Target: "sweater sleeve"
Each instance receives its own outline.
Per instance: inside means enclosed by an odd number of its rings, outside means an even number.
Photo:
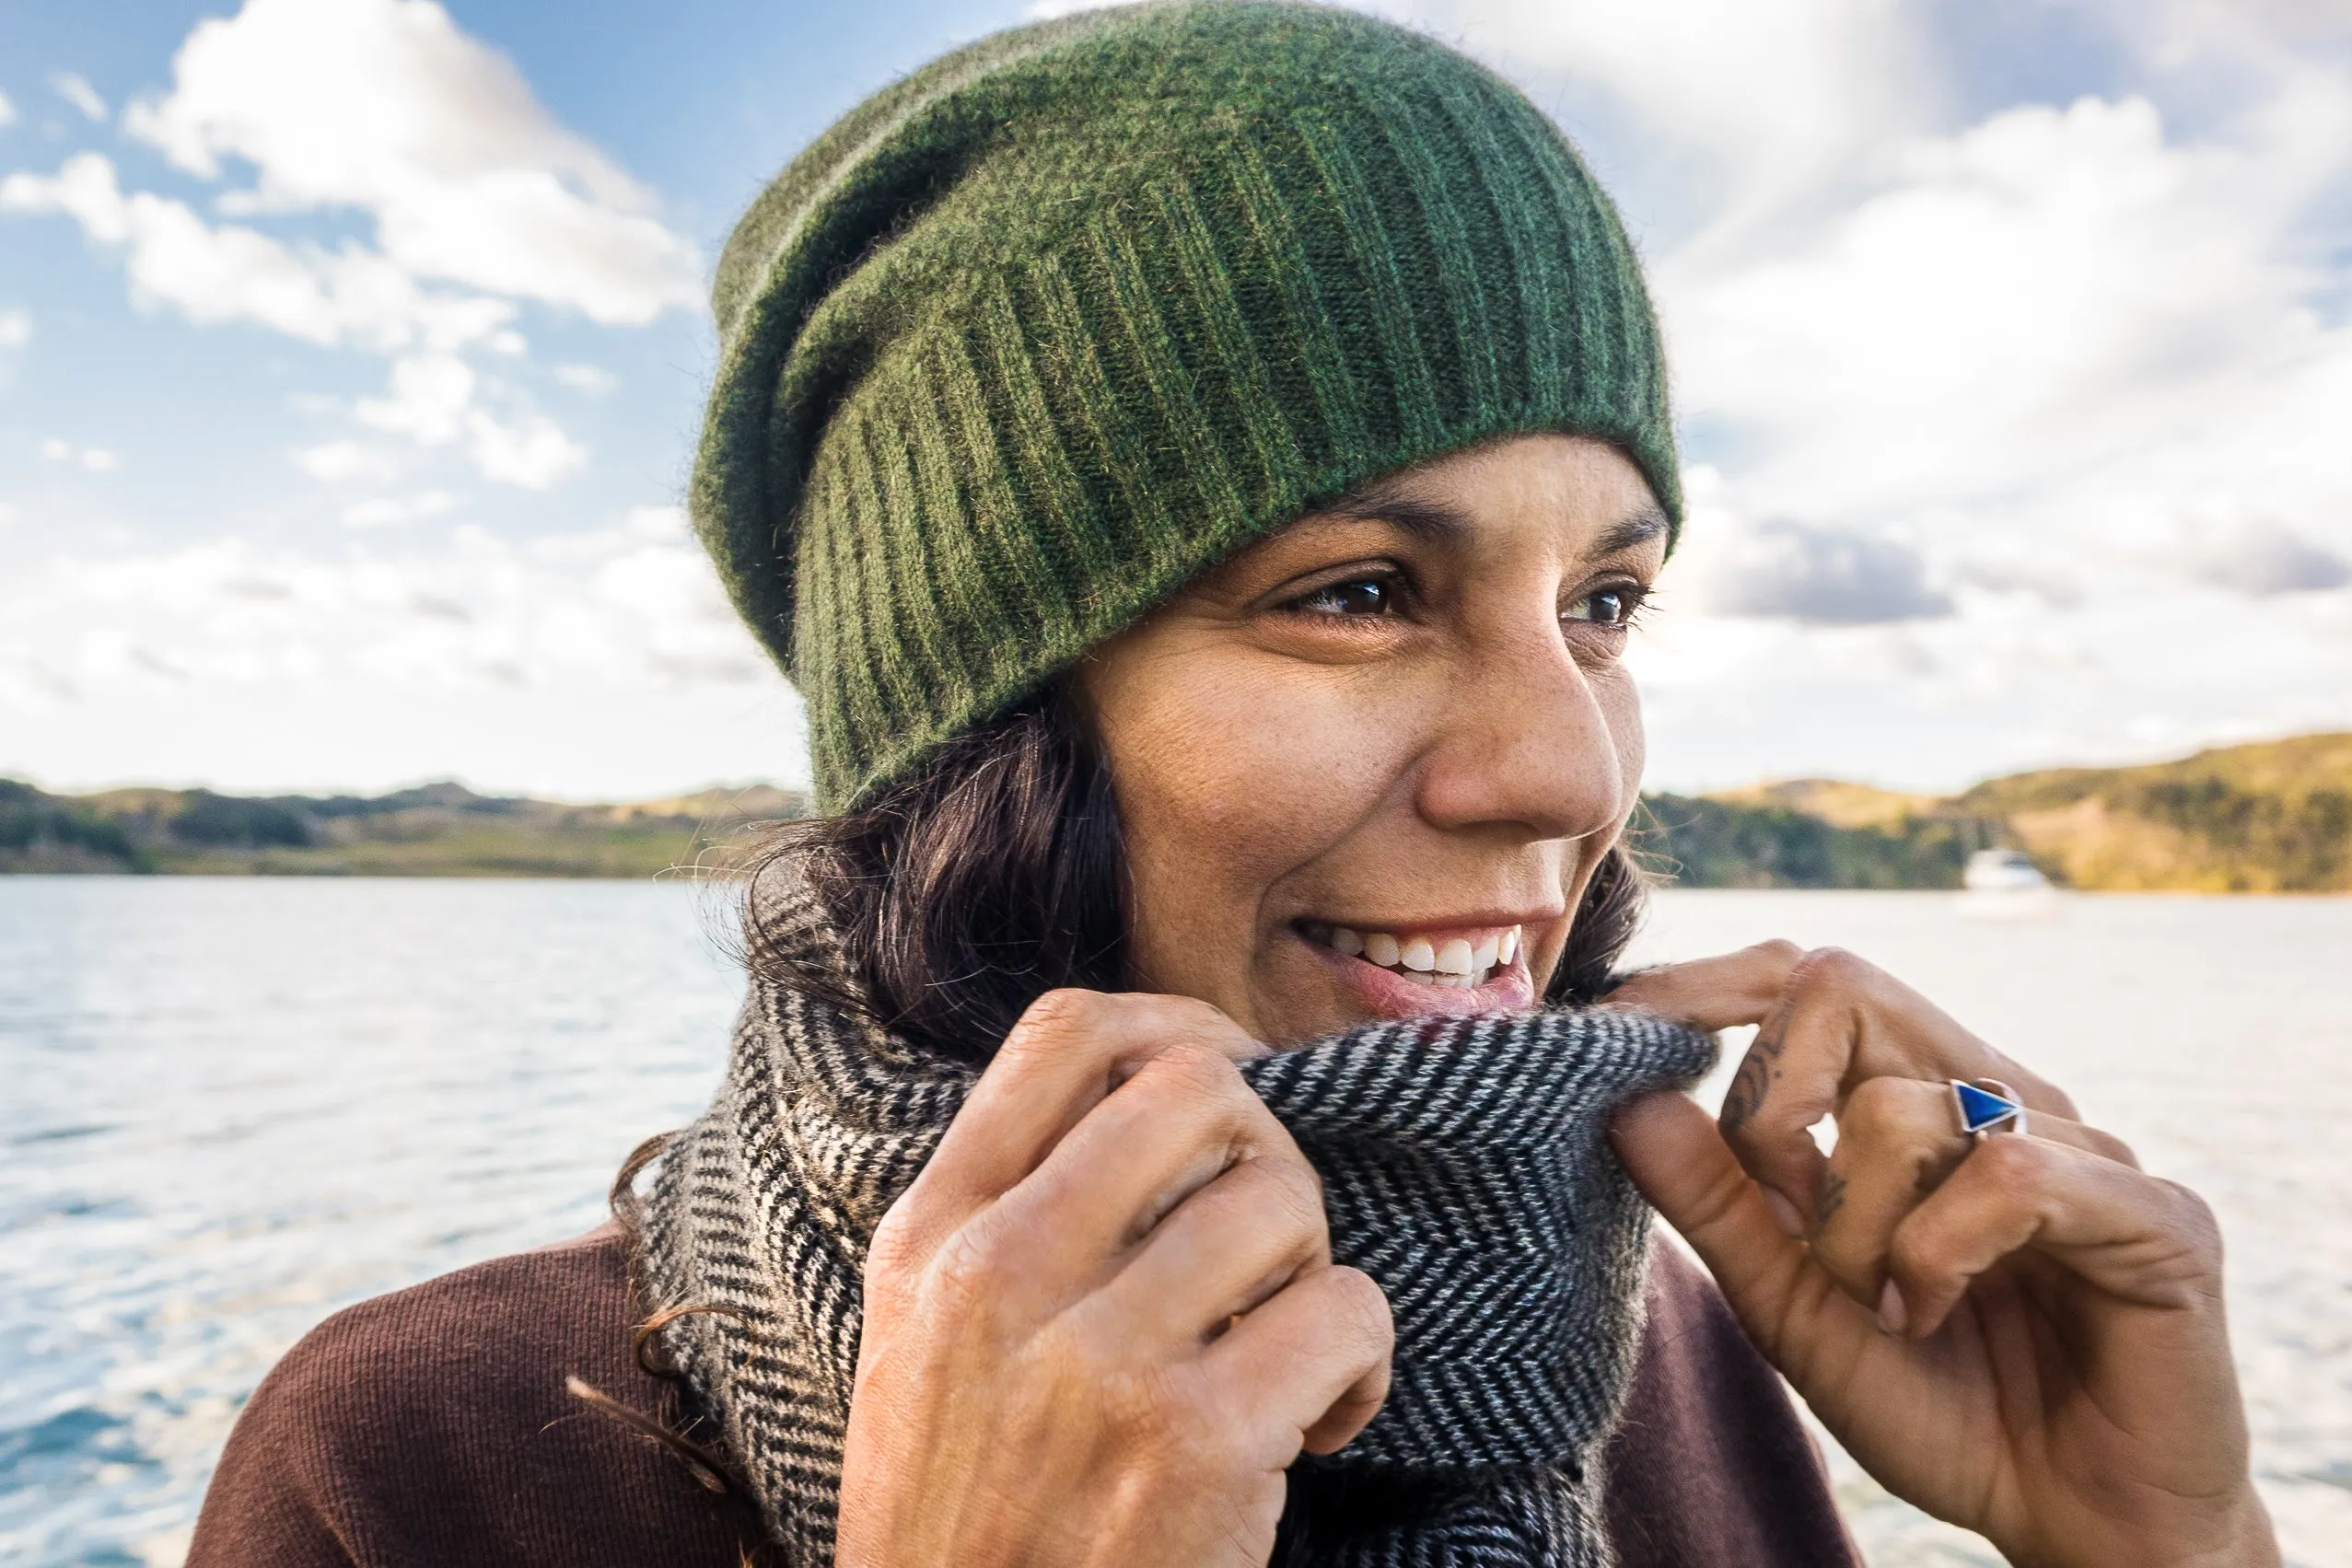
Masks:
[[[297,1344],[257,1388],[236,1423],[209,1485],[187,1560],[188,1568],[230,1568],[266,1563],[290,1568],[350,1568],[356,1561],[343,1537],[332,1494],[332,1464],[324,1460],[321,1425],[332,1420],[322,1363],[332,1358],[320,1353],[317,1333]]]
[[[610,1229],[562,1246],[488,1262],[337,1313],[296,1345],[259,1387],[238,1421],[209,1488],[187,1560],[188,1568],[405,1568],[453,1562],[602,1568],[660,1562],[676,1568],[732,1568],[761,1557],[757,1517],[739,1497],[713,1495],[665,1449],[566,1393],[567,1374],[646,1415],[666,1419],[668,1386],[638,1370],[631,1356],[625,1250]]]
[[[1651,1246],[1648,1326],[1625,1413],[1606,1451],[1605,1482],[1608,1522],[1622,1568],[1861,1568],[1861,1559],[1835,1508],[1822,1458],[1777,1374],[1752,1345],[1714,1283],[1699,1267],[1662,1237]]]

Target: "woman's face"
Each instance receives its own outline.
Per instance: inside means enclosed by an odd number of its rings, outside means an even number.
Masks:
[[[1621,661],[1628,622],[1663,562],[1667,521],[1638,470],[1609,444],[1539,435],[1458,453],[1391,478],[1346,504],[1307,517],[1227,563],[1089,657],[1079,681],[1103,740],[1120,807],[1131,876],[1130,958],[1138,987],[1206,1000],[1269,1043],[1295,1043],[1376,1018],[1530,1008],[1563,951],[1579,895],[1633,808],[1644,758],[1638,700]]]

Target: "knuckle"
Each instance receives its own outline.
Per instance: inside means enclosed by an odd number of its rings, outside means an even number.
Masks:
[[[1238,1028],[1223,1011],[1207,1002],[1194,997],[1172,994],[1154,994],[1134,999],[1175,1028],[1192,1034],[1217,1036],[1238,1033]]]
[[[894,1287],[917,1270],[920,1264],[919,1225],[914,1208],[904,1195],[879,1220],[868,1247],[865,1272],[868,1283]]]
[[[1844,1112],[1838,1117],[1840,1144],[1852,1136],[1869,1145],[1883,1143],[1912,1126],[1917,1120],[1915,1098],[1913,1080],[1881,1076],[1865,1079],[1849,1093]]]
[[[1774,938],[1754,945],[1747,951],[1760,958],[1786,966],[1801,962],[1806,952],[1798,943],[1783,938]]]
[[[1845,947],[1826,947],[1809,950],[1798,962],[1796,974],[1792,978],[1792,989],[1819,989],[1841,992],[1859,991],[1871,984],[1878,973],[1877,969]]]
[[[1252,1196],[1252,1206],[1278,1219],[1283,1229],[1302,1239],[1319,1243],[1327,1233],[1328,1225],[1320,1183],[1304,1161],[1261,1156],[1243,1162],[1236,1170],[1236,1177],[1258,1190]]]
[[[1137,1069],[1129,1085],[1144,1086],[1147,1092],[1174,1095],[1188,1099],[1221,1098],[1236,1088],[1247,1092],[1232,1062],[1209,1047],[1182,1041],[1160,1050]]]
[[[949,1309],[970,1308],[1001,1298],[1006,1284],[1017,1273],[1016,1248],[1008,1226],[993,1209],[973,1217],[950,1234],[932,1256],[925,1272],[927,1295],[938,1306]]]
[[[1023,1011],[1007,1038],[1006,1048],[1016,1052],[1047,1051],[1070,1038],[1092,1034],[1103,1019],[1112,999],[1100,993],[1076,988],[1061,988],[1042,993]]]
[[[2207,1260],[2218,1272],[2223,1252],[2223,1240],[2219,1222],[2207,1201],[2196,1191],[2172,1180],[2157,1179],[2157,1184],[2172,1212],[2172,1225],[2201,1260]]]
[[[2003,1133],[1984,1139],[1969,1156],[1969,1162],[1977,1166],[1979,1179],[1992,1180],[2007,1190],[2042,1182],[2062,1156],[2058,1145],[2036,1138]]]
[[[1387,1358],[1393,1351],[1395,1333],[1393,1314],[1390,1302],[1377,1282],[1361,1270],[1342,1265],[1324,1270],[1321,1277],[1329,1303],[1327,1310],[1333,1330],[1360,1342],[1376,1360]]]
[[[2083,1132],[2093,1152],[2102,1158],[2136,1168],[2140,1165],[2136,1153],[2126,1142],[2120,1138],[2094,1128],[2083,1127]]]

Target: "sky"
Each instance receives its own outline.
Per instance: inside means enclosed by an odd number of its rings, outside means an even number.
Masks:
[[[0,772],[64,790],[146,782],[251,791],[377,790],[432,778],[570,798],[649,797],[723,781],[807,778],[798,703],[732,618],[679,509],[714,352],[704,299],[711,265],[740,208],[798,148],[865,95],[956,43],[1073,6],[1052,0],[524,5],[480,0],[27,0],[0,9]],[[2032,765],[2156,759],[2214,744],[2352,725],[2352,2],[2324,0],[1367,0],[1490,63],[1563,124],[1618,200],[1648,267],[1670,347],[1691,516],[1633,658],[1648,703],[1651,786],[1696,790],[1815,774],[1936,791]]]

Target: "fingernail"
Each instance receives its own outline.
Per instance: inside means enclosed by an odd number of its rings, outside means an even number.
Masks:
[[[1776,1191],[1767,1188],[1764,1191],[1764,1200],[1776,1223],[1786,1235],[1793,1238],[1803,1236],[1805,1227],[1801,1214],[1787,1197]]]
[[[1908,1318],[1907,1309],[1896,1283],[1891,1279],[1886,1282],[1881,1293],[1878,1313],[1879,1325],[1882,1332],[1898,1337],[1906,1333]]]

